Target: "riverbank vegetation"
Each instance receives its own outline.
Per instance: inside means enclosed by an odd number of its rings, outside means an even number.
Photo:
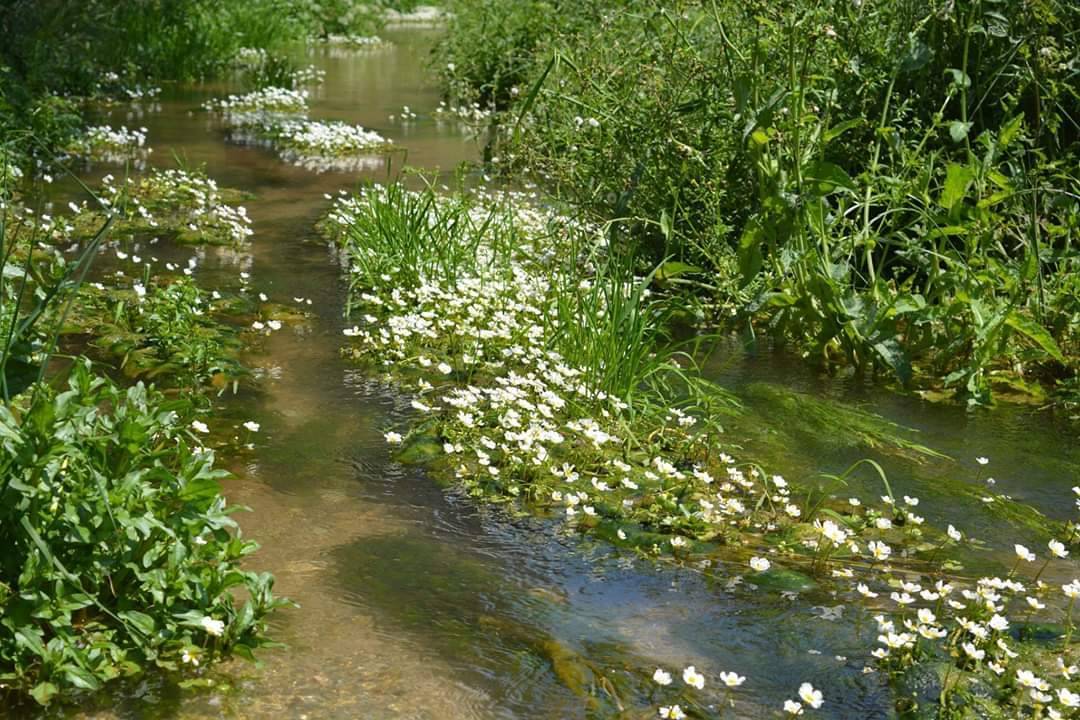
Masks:
[[[495,2],[464,0],[451,4],[453,16],[435,62],[454,105],[490,109],[488,159],[512,175],[528,173],[561,198],[610,226],[611,242],[649,267],[667,261],[681,284],[712,305],[714,322],[752,334],[767,332],[819,366],[881,375],[906,388],[939,391],[968,402],[989,403],[994,389],[1071,397],[1080,363],[1078,264],[1080,97],[1076,76],[1080,16],[1073,2],[1004,3],[985,0],[921,3],[658,3],[648,0],[611,3]]]
[[[0,198],[0,387],[4,399],[0,409],[0,534],[7,549],[0,565],[0,702],[15,708],[27,697],[42,705],[71,700],[149,672],[188,686],[211,683],[202,670],[219,660],[268,646],[266,615],[283,603],[272,595],[272,576],[247,570],[241,564],[258,545],[241,537],[219,482],[229,475],[217,465],[210,441],[210,396],[246,378],[239,351],[257,338],[244,323],[274,311],[244,293],[205,293],[188,277],[198,260],[181,267],[150,256],[160,235],[190,244],[238,244],[251,234],[245,210],[233,204],[241,195],[219,188],[201,173],[170,169],[116,184],[108,175],[89,202],[72,203],[62,212],[40,213],[15,182],[5,182]],[[106,250],[115,265],[110,273],[100,267]]]
[[[651,290],[654,275],[635,275],[601,228],[531,207],[517,194],[439,196],[430,191],[414,193],[395,185],[338,197],[321,227],[346,253],[350,294],[347,356],[413,391],[414,425],[385,433],[402,462],[421,462],[474,498],[563,522],[569,532],[591,534],[652,559],[686,566],[748,591],[843,598],[863,643],[864,673],[878,673],[893,692],[897,709],[924,717],[1060,717],[1080,703],[1071,667],[1074,583],[1040,581],[1040,577],[1069,577],[1076,524],[1042,521],[1044,554],[1017,543],[1009,556],[951,524],[943,527],[926,523],[919,498],[895,492],[882,466],[865,460],[837,474],[787,479],[745,456],[719,423],[733,409],[730,395],[700,378],[688,353],[668,336],[666,319],[680,295]],[[716,717],[740,684],[738,671],[724,694],[671,694],[679,713]],[[597,693],[614,706],[655,703],[652,695],[627,696],[614,687]],[[792,700],[786,711],[799,715],[822,704],[812,687],[802,702]],[[704,677],[691,667],[687,687],[703,689]],[[1013,529],[1019,535],[1028,516],[1021,509]],[[998,502],[994,492],[980,491],[984,502]],[[877,492],[854,492],[870,482]]]

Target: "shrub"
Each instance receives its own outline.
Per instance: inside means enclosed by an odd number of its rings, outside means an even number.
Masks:
[[[739,317],[791,341],[803,355],[827,366],[845,363],[890,374],[900,383],[947,387],[974,401],[986,402],[995,378],[1064,379],[1075,375],[1078,362],[1075,237],[1080,221],[1076,208],[1080,98],[1075,85],[1077,9],[1066,2],[1006,3],[987,0],[923,3],[836,2],[666,3],[647,1],[512,4],[480,0],[460,3],[437,61],[450,93],[467,102],[478,98],[496,106],[490,152],[506,170],[536,173],[552,191],[613,225],[612,244],[639,256],[643,268],[669,258],[700,267],[719,307],[740,309]]]
[[[243,570],[239,562],[257,546],[239,536],[218,482],[227,474],[214,466],[214,453],[199,446],[189,427],[195,412],[189,400],[166,401],[158,392],[139,384],[124,391],[77,363],[63,392],[39,385],[12,406],[0,408],[0,443],[3,447],[0,495],[0,539],[6,549],[0,561],[0,681],[15,692],[28,692],[42,705],[62,693],[97,689],[108,682],[153,670],[189,675],[201,664],[230,652],[245,656],[266,643],[264,616],[279,603],[271,594],[272,577]],[[247,596],[242,603],[233,593],[239,589]]]

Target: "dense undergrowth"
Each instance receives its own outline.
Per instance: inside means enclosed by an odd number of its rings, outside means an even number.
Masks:
[[[1080,340],[1080,263],[1076,243],[1080,215],[1080,93],[1077,82],[1080,17],[1076,4],[1056,1],[842,2],[583,2],[462,0],[451,5],[454,14],[435,63],[455,104],[493,110],[480,118],[493,131],[487,157],[498,167],[539,177],[553,193],[611,224],[611,242],[651,264],[667,260],[673,280],[710,301],[723,322],[777,336],[817,364],[885,374],[906,387],[944,391],[971,402],[988,403],[995,388],[1041,395],[1044,388],[1075,398]]]
[[[203,292],[188,276],[194,264],[161,267],[149,254],[160,235],[193,244],[240,243],[251,233],[245,211],[233,205],[239,195],[219,188],[201,173],[172,169],[116,184],[108,175],[90,203],[72,204],[62,213],[39,211],[10,183],[0,195],[0,441],[0,532],[6,549],[0,567],[0,702],[16,707],[28,697],[41,704],[72,700],[111,684],[154,672],[186,686],[211,683],[202,670],[219,660],[268,646],[266,615],[282,603],[272,595],[272,576],[244,569],[243,561],[258,545],[241,537],[219,482],[229,474],[217,467],[208,432],[209,394],[222,391],[246,377],[238,353],[251,341],[246,324],[266,311],[246,295]],[[100,268],[105,250],[118,265],[111,273]],[[137,256],[145,243],[148,257]]]
[[[857,660],[890,687],[897,710],[919,717],[1071,717],[1080,703],[1074,668],[1072,601],[1080,594],[1069,555],[1076,546],[1076,524],[1051,522],[1002,495],[975,489],[984,504],[1002,503],[1001,526],[1020,534],[1025,522],[1040,523],[1045,553],[1015,543],[1015,553],[1002,554],[1000,538],[990,545],[951,525],[936,528],[921,516],[920,499],[895,492],[883,468],[867,459],[838,474],[789,479],[768,472],[723,432],[721,420],[735,410],[731,396],[700,378],[690,358],[667,334],[668,318],[680,295],[652,290],[653,275],[635,275],[600,228],[530,208],[526,197],[509,194],[442,197],[393,185],[339,196],[320,227],[343,248],[350,287],[347,357],[415,392],[415,422],[405,431],[385,434],[403,462],[420,462],[479,500],[565,522],[567,530],[597,536],[650,558],[684,565],[748,592],[841,599],[865,649]],[[682,688],[667,688],[671,676],[657,670],[659,692],[594,670],[590,707],[612,713],[660,706],[660,717],[719,717],[734,700],[736,712],[762,713],[753,696],[754,679],[710,670],[711,680],[689,667]],[[832,701],[805,684],[783,710],[798,715]],[[874,500],[849,497],[849,486],[861,475],[880,488]],[[864,416],[857,425],[881,442],[880,428]]]

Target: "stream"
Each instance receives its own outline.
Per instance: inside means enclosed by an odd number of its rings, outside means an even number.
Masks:
[[[272,635],[289,647],[262,653],[262,668],[235,661],[213,672],[217,690],[178,690],[149,680],[66,716],[92,718],[209,718],[228,717],[469,719],[473,718],[588,718],[591,686],[575,687],[583,659],[607,672],[650,675],[657,666],[675,672],[690,664],[711,677],[730,669],[748,677],[733,717],[771,717],[802,681],[810,681],[830,699],[819,717],[880,718],[893,716],[891,695],[877,676],[863,672],[868,625],[846,616],[857,612],[822,590],[782,596],[634,557],[567,533],[549,521],[512,517],[441,487],[420,468],[393,462],[382,433],[407,423],[410,399],[339,358],[346,291],[336,254],[316,234],[313,225],[329,204],[325,197],[360,181],[394,179],[405,164],[450,176],[458,163],[479,157],[479,147],[458,128],[430,118],[441,97],[425,66],[435,31],[406,29],[385,33],[392,45],[373,50],[311,49],[304,59],[327,71],[326,83],[313,90],[310,116],[355,122],[392,139],[398,152],[372,158],[358,171],[321,173],[287,164],[266,148],[230,143],[216,120],[198,110],[202,102],[232,90],[227,83],[167,89],[152,113],[118,107],[105,122],[148,127],[153,165],[203,167],[220,185],[250,191],[257,198],[244,203],[254,221],[253,241],[244,249],[158,247],[153,252],[163,262],[199,257],[196,279],[206,289],[238,289],[244,271],[252,290],[311,315],[273,334],[246,360],[260,379],[256,387],[220,398],[220,412],[229,422],[258,421],[253,448],[223,460],[236,476],[225,484],[229,501],[251,508],[237,518],[246,534],[263,544],[251,566],[277,575],[276,591],[300,605],[275,614]],[[928,522],[960,523],[1006,553],[1014,533],[993,534],[1003,521],[977,507],[964,508],[936,497],[947,483],[977,484],[994,475],[996,487],[1058,519],[1070,518],[1080,452],[1068,426],[1027,407],[977,413],[872,391],[846,381],[821,378],[779,351],[727,349],[709,362],[705,371],[739,394],[747,410],[729,423],[732,440],[747,430],[746,450],[793,478],[828,470],[836,472],[868,454],[883,462],[898,491],[921,495]],[[949,458],[886,451],[767,427],[776,418],[767,398],[739,391],[756,383],[767,383],[872,410],[920,432],[913,437]],[[850,488],[852,496],[881,494],[869,479]],[[421,115],[412,122],[390,121],[405,105]],[[725,695],[714,681],[703,696],[717,704]]]

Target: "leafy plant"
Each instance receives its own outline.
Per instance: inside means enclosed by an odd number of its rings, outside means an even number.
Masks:
[[[111,681],[154,670],[192,677],[197,666],[232,652],[244,656],[268,644],[263,619],[280,602],[271,595],[272,577],[241,569],[240,563],[257,545],[240,537],[219,487],[224,472],[214,467],[214,453],[199,446],[188,427],[196,411],[190,400],[166,401],[159,393],[140,384],[125,391],[92,373],[86,363],[76,363],[64,392],[39,384],[18,403],[0,408],[0,442],[4,451],[0,467],[0,536],[7,550],[0,562],[0,678],[12,692],[28,693],[41,704],[79,690],[96,690]],[[248,600],[240,602],[232,592],[243,588]]]

